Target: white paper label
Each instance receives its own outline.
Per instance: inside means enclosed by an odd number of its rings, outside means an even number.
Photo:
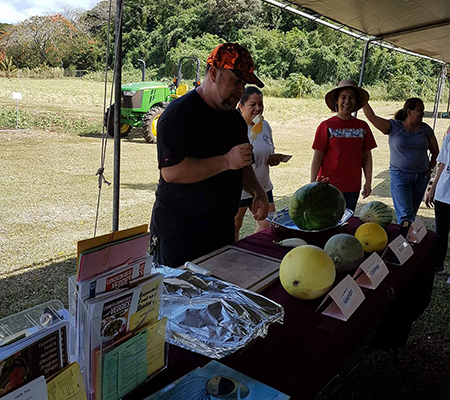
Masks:
[[[344,292],[341,298],[341,301],[343,305],[347,308],[350,306],[354,298],[354,292],[352,287],[348,287]]]
[[[368,271],[371,277],[374,277],[380,272],[381,268],[381,264],[378,262],[373,262],[368,269]]]

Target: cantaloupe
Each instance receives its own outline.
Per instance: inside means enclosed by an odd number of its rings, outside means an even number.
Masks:
[[[368,222],[359,226],[355,232],[355,236],[361,243],[365,252],[370,253],[384,250],[388,242],[388,237],[386,232],[383,227],[376,223],[372,222]]]
[[[360,265],[364,258],[364,250],[362,245],[357,238],[349,234],[342,233],[332,236],[325,245],[324,250],[329,254],[333,261],[337,272],[344,272],[354,270]]]
[[[334,263],[328,254],[319,247],[311,245],[304,245],[299,247],[295,247],[284,256],[280,266],[280,280],[283,287],[290,295],[303,300],[314,299],[323,295],[329,290],[334,282],[336,274]]]

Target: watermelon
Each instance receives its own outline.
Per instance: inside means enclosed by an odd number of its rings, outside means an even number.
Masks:
[[[292,221],[295,224],[301,229],[306,230],[319,230],[335,226],[340,220],[345,212],[346,204],[343,194],[335,187],[329,183],[321,182],[315,182],[306,185],[297,190],[291,198],[289,209],[289,214]]]
[[[343,233],[332,236],[325,245],[324,250],[330,256],[334,263],[337,272],[347,272],[355,269],[360,265],[364,258],[364,248],[358,239],[352,235]]]
[[[378,201],[371,201],[363,206],[360,216],[360,220],[364,223],[369,222],[373,222],[378,224],[384,228],[388,226],[392,222],[394,215],[392,208],[382,202]]]

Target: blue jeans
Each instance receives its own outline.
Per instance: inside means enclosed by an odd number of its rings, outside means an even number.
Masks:
[[[407,173],[394,166],[390,166],[390,181],[391,193],[393,200],[398,224],[400,224],[404,221],[414,221],[421,202],[423,198],[429,179],[426,175],[426,173]]]
[[[343,193],[342,193],[345,199],[346,203],[346,208],[351,210],[354,211],[356,207],[360,192],[345,192]]]

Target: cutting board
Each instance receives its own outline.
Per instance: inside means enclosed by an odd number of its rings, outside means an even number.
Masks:
[[[232,283],[241,287],[258,293],[278,280],[279,272],[280,260],[275,258],[264,255],[230,245],[224,247],[192,261],[193,263],[202,267],[211,272],[212,275],[222,280]]]

